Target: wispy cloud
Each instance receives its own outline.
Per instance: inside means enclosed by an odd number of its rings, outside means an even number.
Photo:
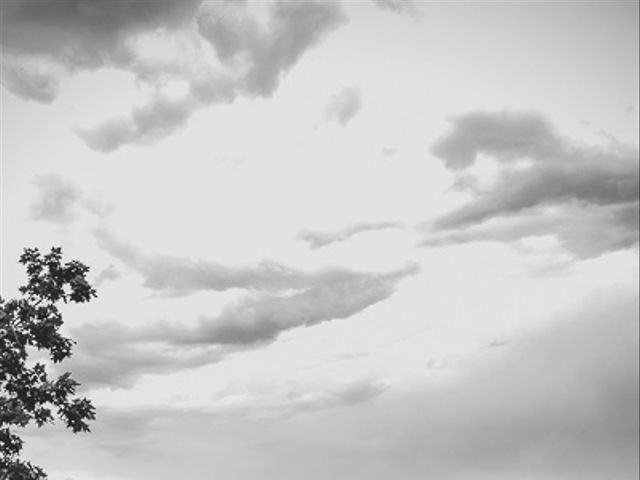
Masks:
[[[416,4],[413,0],[372,0],[375,5],[381,9],[392,12],[397,14],[406,15],[413,17],[417,17],[419,13]]]
[[[558,208],[553,206],[531,210],[515,216],[498,218],[459,229],[450,229],[428,233],[422,242],[422,246],[440,246],[481,241],[516,242],[520,239],[550,235],[555,236],[561,246],[578,257],[587,258],[597,256],[608,252],[631,247],[637,243],[639,230],[638,217],[640,210],[637,203],[599,207],[587,206],[577,203],[573,203]]]
[[[394,292],[397,283],[404,278],[417,272],[417,267],[411,266],[392,272],[379,274],[342,271],[328,272],[314,279],[315,284],[292,294],[282,295],[270,293],[251,296],[227,308],[217,317],[201,317],[196,328],[190,329],[166,327],[160,335],[167,338],[174,344],[211,344],[248,345],[274,340],[280,333],[294,328],[312,326],[325,321],[348,318],[379,302],[389,298]]]
[[[130,388],[141,375],[170,373],[219,361],[223,355],[215,349],[194,349],[172,348],[165,342],[147,338],[140,329],[128,328],[116,322],[95,322],[73,329],[73,336],[77,343],[73,357],[59,368],[74,371],[74,376],[87,388],[101,387],[106,386],[112,388]]]
[[[130,387],[142,374],[169,373],[220,361],[230,351],[261,346],[273,341],[282,333],[295,328],[308,327],[327,321],[348,318],[390,297],[395,291],[396,285],[404,278],[417,272],[417,266],[409,266],[392,272],[379,274],[339,271],[323,273],[314,280],[315,284],[295,293],[267,292],[249,295],[229,305],[217,317],[201,316],[195,325],[176,322],[155,321],[150,324],[125,327],[118,323],[93,322],[75,329],[72,334],[78,343],[73,358],[62,367],[72,369],[83,385],[94,386]],[[353,402],[359,398],[357,393],[353,392]]]
[[[57,174],[51,173],[34,177],[33,183],[37,190],[35,198],[30,206],[29,217],[34,220],[44,221],[61,225],[69,224],[77,219],[82,211],[87,211],[101,218],[109,214],[111,206],[94,197],[88,195],[79,187],[70,180],[64,178]]]
[[[104,283],[108,281],[116,280],[121,278],[121,274],[115,266],[111,264],[98,273],[95,278],[94,283],[97,288]]]
[[[230,351],[258,347],[274,341],[284,332],[296,328],[309,327],[323,322],[348,318],[392,296],[401,280],[418,272],[418,265],[410,265],[387,272],[358,272],[340,268],[326,268],[315,271],[303,271],[274,262],[265,262],[244,266],[226,266],[210,261],[163,255],[146,255],[134,246],[115,238],[110,232],[100,228],[95,234],[102,248],[142,276],[146,287],[166,295],[179,296],[208,290],[221,291],[237,288],[247,290],[244,296],[229,304],[217,315],[201,315],[194,324],[183,319],[159,320],[143,325],[127,327],[117,325],[89,324],[75,331],[79,348],[73,364],[85,384],[129,386],[142,374],[171,372],[219,361]],[[98,276],[104,280],[112,274],[112,267]]]
[[[504,240],[514,237],[513,233],[494,229],[487,222],[496,219],[511,219],[515,224],[510,228],[521,234],[557,234],[569,245],[577,245],[575,235],[577,231],[592,233],[602,229],[623,234],[619,242],[606,238],[600,249],[595,243],[589,248],[580,250],[601,252],[618,244],[628,245],[630,235],[637,240],[637,224],[630,220],[638,208],[639,185],[638,178],[638,150],[632,147],[616,144],[605,146],[589,146],[577,145],[556,133],[548,121],[539,115],[531,113],[495,113],[479,112],[456,118],[452,132],[433,146],[433,153],[442,159],[448,168],[463,175],[458,187],[473,194],[475,198],[465,205],[437,219],[433,225],[441,240],[458,238],[468,242],[474,238]],[[497,180],[489,187],[479,187],[472,178],[464,177],[467,171],[482,154],[498,161],[499,169]],[[549,207],[555,208],[559,223],[550,223],[541,217]],[[565,218],[568,211],[581,216]],[[567,220],[573,229],[561,224],[562,220]],[[427,239],[427,243],[438,241],[437,236]]]
[[[322,119],[326,122],[335,122],[342,126],[346,125],[358,114],[362,107],[362,95],[359,89],[355,87],[349,87],[342,90],[333,97],[325,108]]]
[[[273,261],[263,261],[256,264],[241,266],[229,266],[206,260],[166,255],[147,255],[135,246],[119,239],[106,229],[97,229],[95,234],[100,246],[110,254],[122,261],[130,268],[143,275],[145,287],[170,295],[184,295],[203,290],[223,291],[234,288],[274,291],[308,288],[343,275],[349,275],[348,271],[341,269],[329,269],[311,273],[295,269]]]
[[[348,226],[338,231],[331,232],[311,231],[307,230],[300,233],[298,237],[309,244],[311,248],[315,249],[327,246],[336,242],[343,242],[360,233],[389,229],[400,228],[404,227],[403,223],[387,221],[388,222],[364,222]]]
[[[65,224],[74,220],[78,214],[77,209],[82,198],[82,194],[78,188],[69,181],[55,174],[48,174],[35,177],[34,184],[38,190],[37,197],[30,207],[30,218],[37,220],[42,220],[54,223]]]

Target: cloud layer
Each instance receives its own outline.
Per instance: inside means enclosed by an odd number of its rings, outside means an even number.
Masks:
[[[134,473],[141,478],[174,478],[185,461],[193,462],[194,479],[207,478],[213,465],[222,474],[248,480],[261,474],[286,479],[311,479],[364,477],[376,480],[429,477],[450,480],[470,478],[563,480],[634,479],[638,477],[638,316],[637,293],[610,292],[588,300],[585,307],[559,319],[551,328],[515,338],[502,348],[488,348],[455,366],[459,372],[455,380],[443,385],[425,383],[409,389],[397,389],[372,379],[362,379],[320,390],[295,392],[277,406],[277,413],[306,411],[306,415],[264,415],[244,408],[208,411],[165,408],[137,411],[105,409],[98,427],[87,440],[92,453],[97,449],[120,460],[109,471],[116,475]],[[70,437],[53,433],[39,441],[51,443],[53,437],[66,443]],[[139,459],[147,457],[161,460],[140,465]],[[61,449],[61,455],[77,455],[78,450]],[[122,456],[122,445],[128,446],[129,456]],[[68,460],[56,456],[61,465]]]

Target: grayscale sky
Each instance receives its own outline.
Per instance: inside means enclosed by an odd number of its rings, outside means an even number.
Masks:
[[[77,342],[73,357],[62,366],[74,373],[99,412],[90,434],[75,436],[58,426],[26,430],[25,456],[49,472],[51,480],[270,480],[593,480],[638,479],[638,179],[639,37],[637,1],[444,2],[391,0],[283,1],[2,0],[0,10],[2,60],[0,108],[2,296],[13,297],[25,276],[17,260],[23,248],[61,246],[66,256],[88,263],[99,297],[90,304],[65,308],[65,329]]]

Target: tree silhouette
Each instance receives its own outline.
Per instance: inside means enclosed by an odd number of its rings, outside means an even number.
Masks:
[[[28,282],[18,289],[22,296],[5,302],[0,296],[0,480],[40,480],[48,478],[46,473],[40,468],[20,458],[23,442],[17,432],[33,422],[39,427],[54,421],[54,413],[75,433],[89,430],[88,421],[95,419],[95,408],[88,399],[76,397],[76,390],[79,385],[68,372],[56,378],[49,378],[46,364],[57,363],[71,356],[74,341],[59,332],[64,320],[56,305],[60,302],[85,303],[97,295],[86,279],[88,267],[76,260],[62,264],[62,252],[60,248],[52,248],[49,254],[43,255],[36,249],[25,249],[19,260],[26,268]],[[30,356],[37,350],[46,352],[50,362],[30,361]]]

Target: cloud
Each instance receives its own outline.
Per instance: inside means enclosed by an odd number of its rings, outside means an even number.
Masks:
[[[532,209],[517,216],[497,218],[461,229],[444,230],[429,233],[420,245],[433,247],[481,241],[496,241],[508,243],[516,242],[522,239],[551,235],[555,236],[562,247],[578,257],[587,258],[598,256],[605,253],[634,246],[638,241],[639,223],[638,225],[639,203],[635,203],[607,206],[587,206],[575,202],[558,208],[554,207]]]
[[[175,29],[185,25],[194,15],[200,4],[200,0],[187,0],[180,2],[142,2],[134,0],[107,2],[96,0],[23,0],[0,3],[0,27],[3,32],[1,43],[3,54],[3,65],[10,74],[6,77],[3,70],[3,85],[17,95],[48,103],[52,101],[56,91],[54,86],[61,69],[71,72],[82,70],[93,70],[106,66],[129,68],[137,57],[130,41],[142,32],[160,29]],[[22,64],[35,62],[49,65],[51,77],[22,70]],[[25,83],[31,86],[25,89]]]
[[[77,133],[91,149],[105,153],[111,152],[126,144],[135,144],[142,145],[152,143],[173,133],[186,125],[192,114],[201,109],[214,104],[231,103],[238,94],[237,88],[231,75],[210,72],[190,79],[188,92],[184,96],[177,98],[170,98],[162,94],[157,94],[145,104],[132,110],[128,116],[108,120],[95,127],[75,129]]]
[[[244,92],[259,96],[270,96],[276,89],[282,74],[292,67],[308,49],[318,43],[325,34],[344,24],[346,19],[339,4],[335,2],[299,2],[279,1],[271,7],[267,28],[263,29],[257,20],[248,15],[244,6],[236,4],[227,4],[222,8],[200,14],[198,18],[199,33],[214,47],[220,59],[224,61],[241,61],[246,64],[246,72],[241,81],[241,88]]]
[[[34,100],[38,102],[47,104],[53,102],[58,93],[59,86],[58,81],[54,76],[48,73],[39,71],[38,69],[25,65],[12,64],[6,61],[2,61],[0,68],[0,77],[2,80],[2,85],[15,95],[25,100]]]
[[[394,293],[396,284],[402,279],[417,272],[416,266],[409,266],[392,272],[379,274],[342,271],[324,272],[313,279],[314,284],[292,294],[282,295],[270,293],[247,298],[226,308],[217,317],[201,317],[196,328],[192,329],[176,328],[167,326],[160,335],[175,344],[204,345],[208,344],[227,345],[250,345],[274,340],[281,333],[287,330],[304,326],[312,326],[325,321],[348,318],[375,304],[388,298]]]
[[[53,173],[34,177],[33,183],[37,189],[37,196],[30,206],[29,215],[31,219],[64,225],[75,221],[83,210],[87,211],[101,218],[109,214],[112,207],[93,197],[87,196],[79,187],[69,180]]]
[[[232,102],[240,95],[270,97],[278,86],[281,78],[302,56],[308,49],[315,45],[329,32],[340,26],[346,21],[339,4],[331,2],[277,2],[271,6],[267,28],[263,28],[243,3],[211,4],[197,15],[198,31],[202,38],[214,48],[220,63],[218,71],[209,66],[204,67],[204,73],[182,75],[189,85],[189,93],[177,99],[168,99],[159,94],[143,106],[136,109],[127,117],[113,119],[91,129],[79,129],[78,133],[91,149],[107,153],[127,144],[144,144],[163,138],[184,126],[194,112],[209,105]]]
[[[440,393],[432,392],[428,400],[406,405],[407,413],[396,428],[398,454],[407,460],[420,452],[429,452],[426,462],[452,476],[472,473],[475,478],[512,478],[527,471],[539,478],[633,478],[637,476],[638,418],[637,299],[627,298],[617,305],[598,305],[569,322],[528,338],[523,337],[505,347],[504,357],[480,362],[467,373],[468,380],[455,388]],[[435,412],[411,419],[417,412]]]
[[[168,295],[181,296],[204,290],[222,291],[237,288],[274,292],[295,289],[305,289],[328,284],[334,281],[338,282],[349,281],[359,278],[354,272],[339,268],[328,268],[313,272],[298,270],[273,261],[263,261],[256,264],[232,267],[205,260],[196,260],[188,258],[166,255],[145,255],[138,248],[119,239],[105,229],[97,229],[94,233],[101,247],[107,252],[122,261],[128,266],[142,275],[146,287]]]
[[[229,351],[251,348],[274,341],[281,333],[295,328],[312,326],[323,322],[350,317],[390,297],[401,280],[419,270],[415,264],[384,273],[356,272],[340,268],[327,268],[312,272],[302,271],[273,262],[262,262],[254,265],[231,267],[208,261],[163,255],[145,255],[137,248],[119,240],[105,230],[96,230],[95,234],[103,249],[143,276],[145,286],[164,294],[178,296],[205,290],[221,291],[236,288],[249,290],[244,296],[226,306],[217,316],[201,315],[193,326],[179,321],[158,321],[148,325],[128,328],[114,324],[89,324],[73,331],[78,343],[77,353],[71,363],[83,384],[129,386],[142,374],[171,372],[219,361]],[[105,279],[112,273],[113,266],[98,276]]]
[[[52,102],[57,93],[59,79],[67,73],[109,67],[131,72],[154,92],[147,103],[123,117],[110,119],[94,127],[77,129],[78,134],[91,149],[107,153],[127,144],[146,144],[163,138],[184,126],[194,112],[210,105],[231,102],[239,96],[270,97],[278,87],[281,77],[299,61],[307,50],[319,43],[325,35],[344,24],[346,18],[339,3],[278,1],[269,6],[269,16],[265,26],[258,21],[249,5],[243,2],[205,2],[190,0],[179,2],[145,2],[125,0],[115,2],[67,0],[2,2],[3,85],[16,95],[47,103]],[[139,46],[140,37],[157,35],[158,30],[189,38],[190,55],[183,54],[169,60],[151,59]],[[180,98],[167,98],[162,92],[162,86],[168,78],[188,85],[188,92]]]
[[[142,331],[129,328],[115,322],[93,322],[72,330],[72,336],[77,343],[73,356],[59,367],[62,371],[72,371],[76,379],[86,388],[92,388],[104,386],[126,388],[131,387],[140,376],[146,374],[164,374],[192,368],[219,361],[222,356],[220,352],[209,349],[195,349],[171,348],[164,342],[146,338]]]
[[[2,24],[3,33],[2,42],[4,48],[13,53],[45,56],[66,64],[73,68],[82,67],[94,68],[102,66],[110,59],[117,57],[116,53],[123,48],[127,37],[143,30],[150,30],[162,28],[177,28],[190,20],[201,3],[199,0],[187,0],[180,2],[141,2],[133,0],[123,0],[116,2],[105,2],[98,0],[22,0],[17,2],[2,2]]]
[[[550,123],[543,117],[536,113],[522,112],[513,113],[476,112],[453,118],[453,130],[432,147],[432,153],[444,160],[448,169],[461,170],[471,166],[479,154],[489,154],[504,163],[524,158],[544,159],[558,153],[562,148],[562,141],[557,135]]]
[[[38,190],[38,196],[30,208],[30,217],[35,220],[42,220],[54,223],[62,224],[66,224],[76,219],[78,206],[82,198],[81,191],[69,181],[53,173],[35,177],[34,183]]]
[[[160,96],[141,107],[134,109],[129,117],[109,120],[94,128],[82,129],[77,129],[76,132],[91,149],[104,153],[112,151],[125,144],[132,143],[141,144],[150,143],[171,133],[176,131],[185,125],[191,115],[197,108],[201,108],[205,104],[199,104],[190,96],[178,99],[170,99]]]
[[[389,388],[389,386],[379,381],[373,380],[368,378],[364,378],[321,391],[301,392],[292,394],[273,409],[278,413],[284,412],[289,417],[293,414],[297,414],[303,412],[311,412],[335,408],[347,407],[356,405],[371,401],[385,393]]]
[[[519,228],[534,233],[533,226],[545,224],[569,243],[576,243],[570,237],[572,232],[561,224],[553,225],[543,219],[535,220],[536,215],[551,207],[582,214],[581,218],[568,218],[568,222],[581,230],[622,229],[624,237],[620,242],[626,246],[629,229],[633,224],[629,219],[637,205],[639,195],[638,152],[636,148],[616,144],[592,147],[576,145],[557,134],[548,121],[539,115],[531,113],[495,113],[479,112],[456,118],[452,132],[435,144],[431,152],[443,160],[446,166],[458,175],[457,187],[474,195],[473,200],[436,220],[432,226],[436,232],[451,231],[441,236],[460,237],[471,241],[474,231],[484,230],[476,226],[497,218],[516,218],[516,222],[522,223],[522,218],[530,218],[529,226]],[[499,167],[497,179],[488,187],[480,187],[474,177],[466,174],[482,155],[495,159]],[[601,247],[592,249],[601,252],[617,242],[607,240]],[[505,234],[496,232],[496,240]],[[488,239],[492,234],[485,232],[483,236]],[[538,229],[537,234],[547,233]]]
[[[89,387],[104,386],[131,387],[140,375],[168,373],[196,367],[220,361],[229,351],[256,346],[274,341],[282,332],[295,328],[312,326],[322,322],[350,317],[373,305],[390,297],[399,281],[418,270],[414,265],[396,271],[379,274],[342,271],[324,272],[314,279],[316,284],[296,293],[271,292],[249,295],[227,307],[216,317],[201,316],[195,326],[159,321],[144,326],[126,327],[116,322],[97,322],[86,324],[73,330],[73,338],[78,342],[73,357],[61,367],[70,369],[82,384]],[[365,396],[365,392],[352,392],[347,396],[354,402]]]
[[[121,274],[113,264],[111,264],[100,272],[95,278],[93,284],[97,287],[108,281],[116,280],[121,278]]]
[[[390,147],[386,146],[381,149],[382,154],[386,157],[390,157],[394,156],[397,152],[397,149],[394,147]]]
[[[103,249],[144,276],[144,286],[168,295],[185,295],[204,290],[224,291],[233,288],[250,289],[254,293],[238,303],[228,307],[216,318],[202,317],[197,328],[193,330],[165,326],[165,332],[151,338],[186,344],[248,344],[272,340],[281,332],[299,326],[309,326],[328,320],[348,317],[388,297],[393,293],[395,284],[403,278],[417,272],[415,264],[389,273],[361,273],[338,268],[328,268],[313,272],[302,271],[274,262],[261,262],[255,265],[230,267],[207,261],[163,255],[147,256],[131,245],[121,241],[105,230],[97,230],[96,235]]]
[[[262,262],[256,265],[231,267],[204,260],[197,260],[167,255],[145,255],[136,247],[120,240],[104,229],[94,231],[101,247],[110,254],[122,261],[129,267],[143,275],[145,287],[171,295],[185,295],[203,290],[222,291],[235,288],[266,290],[283,290],[291,288],[303,288],[312,284],[316,276],[305,273],[274,262]]]
[[[324,411],[305,421],[279,427],[277,437],[287,444],[288,458],[305,457],[299,462],[288,463],[280,478],[297,478],[312,461],[323,465],[322,473],[307,475],[309,479],[338,478],[366,473],[367,478],[431,478],[452,479],[473,478],[510,479],[530,476],[542,480],[596,480],[602,478],[635,479],[638,474],[638,313],[637,294],[632,291],[621,295],[609,293],[587,301],[585,306],[542,330],[517,337],[501,348],[483,349],[465,362],[447,384],[425,384],[397,390],[392,388],[373,404],[363,404],[358,409]],[[302,435],[307,431],[313,431],[313,435]]]
[[[304,231],[299,234],[299,238],[308,243],[312,249],[315,249],[327,246],[333,243],[345,241],[360,233],[387,229],[402,228],[405,226],[398,222],[379,222],[367,223],[365,222],[351,225],[339,231],[331,232],[309,231]]]
[[[416,4],[411,0],[372,0],[375,5],[381,9],[395,13],[403,15],[408,15],[412,17],[416,17],[419,13],[417,9]]]
[[[350,87],[344,89],[333,97],[325,109],[323,116],[324,122],[335,122],[344,127],[353,117],[358,114],[362,107],[362,96],[360,90],[354,87]]]
[[[81,465],[97,453],[119,459],[102,471],[162,479],[179,477],[181,465],[191,462],[195,478],[206,478],[212,467],[226,477],[247,480],[261,475],[286,479],[367,478],[373,480],[428,478],[450,480],[471,478],[504,480],[527,477],[543,480],[598,480],[604,478],[627,480],[638,479],[638,314],[637,291],[610,293],[587,299],[584,306],[538,331],[514,337],[502,348],[485,348],[462,364],[456,363],[457,375],[444,384],[423,382],[412,387],[391,388],[378,381],[365,379],[326,389],[295,391],[288,401],[299,415],[242,415],[242,419],[232,413],[167,407],[132,410],[102,408],[95,430],[85,440],[91,444],[72,449],[61,448],[51,457],[53,464],[68,465],[73,456]],[[40,442],[46,452],[52,441],[71,442],[74,437],[48,429],[29,442]],[[155,461],[140,462],[123,455],[117,446],[126,445],[135,456],[146,455]]]

